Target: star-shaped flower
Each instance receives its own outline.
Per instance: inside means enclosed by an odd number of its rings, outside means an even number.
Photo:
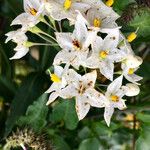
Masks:
[[[92,42],[94,37],[92,36],[95,35],[90,32],[88,32],[87,28],[85,24],[85,23],[80,20],[81,19],[79,15],[77,16],[77,20],[75,24],[75,28],[73,32],[74,33],[56,33],[56,38],[58,43],[62,49],[56,56],[54,60],[54,65],[58,65],[62,63],[64,63],[69,64],[78,69],[80,65],[84,65],[85,61],[87,58],[88,52],[89,54],[89,50],[88,48],[89,46]]]
[[[41,20],[39,20],[39,16],[41,15],[44,10],[43,9],[43,4],[38,0],[24,0],[24,8],[25,12],[20,14],[20,15],[15,18],[12,22],[11,25],[22,25],[22,30],[27,31],[25,30],[29,30],[27,29],[34,26]]]
[[[52,4],[48,6],[50,7],[46,9],[49,11],[51,17],[55,20],[59,21],[63,19],[67,19],[71,21],[72,21],[76,20],[76,16],[77,16],[76,10],[79,10],[81,12],[86,12],[86,10],[90,8],[90,5],[87,4],[79,1],[77,0],[50,0],[49,3]]]
[[[54,66],[54,71],[53,75],[51,72],[50,75],[51,79],[53,83],[52,84],[48,90],[47,89],[46,93],[50,93],[49,99],[46,105],[48,105],[54,101],[58,96],[60,96],[61,91],[67,84],[67,82],[65,76],[65,71],[67,71],[60,66]]]
[[[107,78],[112,81],[113,80],[114,66],[114,62],[119,62],[125,57],[125,53],[117,48],[118,44],[119,36],[119,29],[117,28],[118,29],[114,28],[116,29],[107,29],[108,34],[104,39],[104,40],[100,37],[97,36],[95,41],[93,42],[92,53],[90,57],[86,60],[86,66],[90,68],[99,68],[101,73]]]
[[[126,101],[121,98],[126,94],[126,89],[122,87],[122,81],[123,77],[122,75],[116,79],[109,85],[105,94],[106,97],[109,101],[109,105],[108,105],[105,107],[104,118],[108,126],[110,125],[110,121],[112,116],[114,112],[114,108],[118,108],[118,109],[122,110],[126,108],[125,102]]]
[[[7,38],[5,42],[6,43],[11,40],[17,44],[16,48],[14,48],[14,51],[16,51],[15,55],[9,59],[19,59],[26,55],[28,53],[29,49],[29,48],[26,44],[28,39],[24,32],[20,29],[16,30],[18,31],[13,31],[9,32],[6,34]]]
[[[61,96],[66,99],[70,98],[75,97],[76,103],[76,110],[79,120],[81,120],[85,117],[88,112],[90,108],[90,106],[101,108],[101,107],[105,107],[107,103],[107,99],[104,97],[105,96],[94,89],[94,88],[97,76],[97,75],[96,71],[92,71],[94,72],[88,73],[82,76],[76,73],[77,74],[75,80],[74,78],[72,79],[72,83],[67,86],[67,87],[62,90],[62,92]],[[71,75],[73,77],[75,76],[73,74],[73,76]],[[70,76],[69,74],[67,75]],[[71,77],[70,78],[71,80]]]

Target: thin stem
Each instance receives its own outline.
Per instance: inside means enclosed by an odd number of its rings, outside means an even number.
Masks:
[[[36,35],[37,35],[44,40],[50,43],[54,43],[45,37],[37,33]]]
[[[62,31],[61,21],[58,22],[58,23],[60,31],[61,33]]]
[[[48,34],[44,32],[40,33],[43,34],[49,37],[55,41],[57,42],[57,40],[55,38]]]
[[[60,46],[58,44],[54,44],[42,43],[33,43],[34,46],[40,45],[49,46]]]
[[[58,32],[57,28],[56,27],[55,21],[53,19],[53,22],[51,17],[48,17],[50,22],[51,22],[56,32],[57,31]]]
[[[49,27],[55,31],[57,30],[50,24],[45,20],[44,23],[49,26]]]

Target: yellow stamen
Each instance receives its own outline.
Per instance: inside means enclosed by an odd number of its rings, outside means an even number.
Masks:
[[[119,97],[117,95],[113,95],[112,94],[111,99],[113,102],[118,102],[119,101]]]
[[[101,25],[101,20],[97,18],[95,18],[93,22],[95,28],[96,27],[100,27]]]
[[[100,58],[105,59],[107,57],[108,53],[107,51],[101,51],[99,54]]]
[[[105,4],[109,7],[111,7],[113,5],[114,1],[115,0],[107,0]]]
[[[50,74],[51,79],[53,82],[57,82],[55,83],[61,82],[61,79],[55,74]]]
[[[70,9],[72,2],[71,0],[65,0],[64,5],[65,10],[66,10]]]
[[[134,68],[129,68],[128,73],[130,75],[132,75],[134,72]]]
[[[137,35],[135,32],[131,32],[133,33],[129,34],[127,38],[128,42],[131,42],[136,39]]]
[[[30,12],[34,17],[37,13],[37,10],[33,8],[30,8]]]

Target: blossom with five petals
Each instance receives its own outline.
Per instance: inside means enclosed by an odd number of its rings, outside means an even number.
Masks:
[[[62,89],[62,92],[61,97],[68,99],[69,98],[75,97],[76,103],[76,110],[79,120],[81,120],[86,116],[90,109],[90,106],[101,108],[106,106],[108,102],[104,95],[95,90],[94,88],[97,76],[96,70],[90,73],[88,73],[82,76],[78,74],[74,71],[74,74],[76,74],[76,76],[75,80],[73,77],[73,82],[69,84],[66,88]],[[75,75],[71,76],[74,77]]]
[[[117,28],[118,29],[114,28],[116,29],[106,29],[105,31],[109,32],[108,33],[108,34],[104,39],[104,40],[100,37],[97,36],[95,41],[93,42],[92,53],[90,57],[86,60],[86,66],[90,68],[99,68],[101,73],[107,78],[112,81],[113,80],[114,66],[114,62],[120,62],[125,56],[125,52],[118,49],[117,49],[119,37],[119,29]]]

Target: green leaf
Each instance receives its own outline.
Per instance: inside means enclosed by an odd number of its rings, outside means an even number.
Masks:
[[[115,0],[114,4],[113,5],[114,10],[119,14],[121,15],[124,10],[126,7],[127,6],[130,4],[135,2],[135,0]]]
[[[83,140],[79,146],[79,150],[99,150],[100,149],[100,145],[98,140],[95,138],[91,138],[89,139]]]
[[[149,31],[150,25],[150,18],[149,20],[150,16],[150,10],[148,9],[144,9],[146,10],[141,10],[141,12],[137,13],[133,20],[129,23],[130,26],[135,28],[135,29],[139,28],[138,35],[138,37],[142,36],[143,37],[150,36],[150,29]]]
[[[150,123],[150,114],[140,113],[137,114],[137,119],[138,119],[144,123]]]
[[[150,131],[150,127],[144,126],[142,130],[141,135],[136,142],[136,150],[150,150],[150,133],[149,135]]]
[[[47,78],[46,78],[45,74],[41,73],[30,73],[32,74],[28,75],[24,81],[21,86],[16,93],[15,97],[11,105],[10,113],[8,117],[6,122],[5,135],[6,136],[10,133],[17,120],[18,120],[20,116],[24,115],[26,111],[28,106],[33,103],[33,101],[37,99],[45,90],[45,83]]]
[[[27,110],[26,115],[20,118],[18,122],[19,125],[24,126],[28,125],[34,129],[34,130],[38,131],[42,129],[46,124],[47,123],[46,119],[48,111],[48,107],[46,105],[47,98],[47,94],[44,94],[38,98],[33,104],[29,106]]]
[[[76,128],[78,123],[78,120],[77,115],[75,109],[75,101],[73,100],[63,100],[63,101],[59,103],[55,106],[54,107],[51,115],[50,118],[53,123],[57,122],[64,121],[65,123],[66,128],[72,130]]]
[[[59,150],[70,150],[70,147],[69,146],[66,142],[61,136],[55,135],[55,136],[53,140],[53,144],[54,143],[56,149]]]

